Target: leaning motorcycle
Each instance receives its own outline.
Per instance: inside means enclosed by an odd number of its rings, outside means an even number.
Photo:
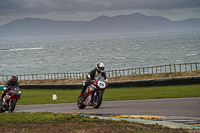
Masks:
[[[15,108],[17,102],[20,98],[21,94],[21,92],[19,88],[20,87],[14,86],[12,87],[11,87],[8,93],[4,96],[3,101],[0,100],[0,113],[4,113],[6,111],[13,112]]]
[[[93,106],[95,108],[99,108],[102,102],[103,96],[103,94],[107,86],[107,82],[105,81],[103,77],[98,77],[100,78],[95,78],[95,80],[93,80],[91,85],[87,87],[83,95],[81,97],[79,93],[79,95],[77,103],[77,105],[79,109],[83,109],[87,106]]]

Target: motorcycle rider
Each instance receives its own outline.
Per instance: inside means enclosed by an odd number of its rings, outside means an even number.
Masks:
[[[85,81],[82,86],[82,90],[79,96],[82,96],[84,93],[87,87],[87,86],[91,85],[92,82],[90,81],[95,79],[95,77],[99,77],[103,76],[106,82],[108,82],[108,80],[105,71],[104,73],[105,66],[102,62],[98,62],[95,68],[96,69],[94,69],[91,71],[90,72],[86,77],[87,81],[86,79],[86,83]]]
[[[10,80],[8,80],[4,86],[4,90],[2,96],[1,97],[1,101],[3,101],[3,99],[7,92],[9,92],[9,91],[12,86],[16,86],[19,87],[18,78],[18,76],[14,75],[13,75]]]

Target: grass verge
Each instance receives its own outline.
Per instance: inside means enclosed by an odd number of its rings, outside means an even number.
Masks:
[[[148,99],[169,98],[177,98],[196,97],[200,97],[200,84],[195,84],[197,85],[185,85],[165,86],[144,87],[136,87],[116,88],[107,88],[105,91],[103,98],[104,101],[126,100],[143,99]],[[80,90],[70,90],[52,89],[48,90],[34,89],[22,89],[22,93],[21,100],[19,100],[17,104],[19,105],[38,104],[45,104],[66,103],[73,103],[77,102],[77,99],[80,92]],[[57,94],[57,100],[53,100],[52,94]]]
[[[8,113],[0,114],[1,121],[0,122],[0,128],[2,132],[33,132],[31,133],[40,132],[46,132],[51,133],[58,132],[56,133],[63,132],[113,132],[117,133],[126,132],[144,132],[152,133],[156,132],[159,133],[166,132],[164,133],[171,132],[177,133],[180,132],[186,132],[186,130],[182,129],[172,129],[158,125],[148,125],[140,124],[132,122],[122,121],[104,120],[96,118],[92,118],[80,116],[76,116],[62,113],[53,113],[45,112],[43,113]]]

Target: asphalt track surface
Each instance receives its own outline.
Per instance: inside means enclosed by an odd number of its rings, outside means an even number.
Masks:
[[[15,111],[16,112],[74,112],[87,113],[108,114],[119,114],[140,115],[147,115],[166,116],[170,116],[187,117],[200,118],[200,97],[196,97],[198,98],[180,98],[160,99],[136,100],[111,101],[103,101],[99,109],[94,109],[94,108],[90,106],[86,106],[86,108],[84,109],[79,109],[76,104],[77,103],[72,103],[52,104],[30,105],[17,105]]]

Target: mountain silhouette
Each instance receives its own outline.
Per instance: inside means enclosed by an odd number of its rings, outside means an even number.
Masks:
[[[147,16],[140,13],[135,13],[128,15],[121,15],[113,17],[109,17],[104,15],[96,18],[90,21],[58,21],[46,19],[30,18],[21,19],[15,20],[11,22],[4,25],[0,26],[0,38],[5,38],[26,37],[43,37],[64,36],[87,35],[99,35],[122,34],[144,33],[167,32],[191,31],[200,30],[200,18],[194,18],[178,21],[172,21],[166,18],[158,16]]]

